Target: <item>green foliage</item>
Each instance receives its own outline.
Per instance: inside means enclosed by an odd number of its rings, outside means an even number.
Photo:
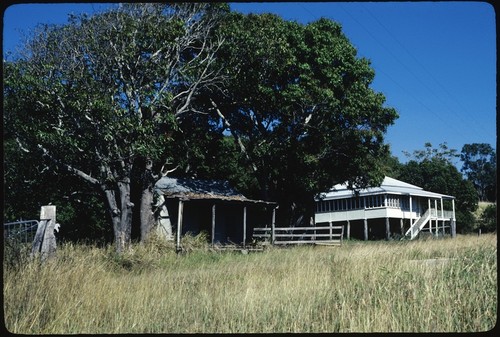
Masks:
[[[465,144],[462,149],[460,157],[463,163],[463,166],[461,170],[466,175],[467,179],[473,183],[477,191],[480,201],[496,201],[496,152],[489,144],[483,143],[474,143],[472,144]]]
[[[228,179],[249,197],[279,201],[283,213],[282,222],[307,222],[313,211],[313,196],[337,183],[347,181],[363,186],[380,182],[384,175],[384,159],[390,154],[383,138],[388,126],[398,117],[395,110],[385,106],[384,96],[370,88],[375,75],[368,59],[358,57],[354,47],[343,33],[340,25],[331,20],[323,19],[304,25],[270,14],[248,15],[228,12],[227,4],[127,4],[93,16],[71,16],[68,24],[40,26],[26,46],[25,56],[13,62],[4,62],[4,121],[12,141],[18,140],[34,161],[50,160],[50,172],[68,172],[86,180],[109,196],[112,192],[117,205],[128,205],[118,187],[131,181],[133,194],[152,183],[155,172],[177,169],[174,175],[202,178]],[[62,214],[69,219],[78,217],[76,208],[64,207]],[[115,214],[115,207],[108,197],[108,213]],[[61,193],[68,186],[62,183],[53,193]],[[89,203],[93,205],[99,200],[94,194]],[[82,186],[75,184],[75,192],[81,193]],[[47,183],[46,178],[40,180],[42,187]],[[137,204],[137,197],[130,197]]]
[[[479,225],[482,231],[485,232],[496,232],[497,230],[497,210],[496,203],[494,204],[488,205],[483,211],[479,220]]]
[[[146,171],[146,163],[152,161],[157,173],[167,160],[174,157],[184,159],[184,143],[176,144],[181,117],[193,112],[191,107],[197,93],[203,86],[220,84],[218,72],[207,72],[219,40],[210,40],[210,32],[221,14],[227,11],[227,4],[175,4],[126,4],[92,16],[70,16],[69,23],[62,25],[40,25],[32,35],[19,59],[12,61],[4,61],[4,124],[8,134],[3,137],[17,142],[22,151],[30,154],[29,160],[48,168],[52,175],[73,175],[107,196],[105,200],[94,196],[87,199],[87,203],[105,202],[108,213],[113,214],[115,231],[130,232],[130,217],[117,218],[116,213],[126,214],[131,213],[128,190],[133,170]],[[77,192],[82,193],[82,184],[75,184],[68,179],[69,184],[56,184],[54,189],[46,188],[50,199],[57,199],[54,195]],[[12,194],[7,201],[12,215],[28,208],[14,204],[23,196],[11,184]],[[77,222],[78,212],[66,205],[61,213]],[[38,177],[40,186],[46,187],[52,183],[48,177]],[[13,176],[17,166],[12,166]],[[7,183],[13,183],[20,175]],[[144,173],[136,177],[147,177]],[[141,163],[141,168],[133,167]]]
[[[419,162],[427,160],[437,159],[453,163],[454,159],[461,156],[457,153],[457,149],[449,149],[446,142],[439,144],[439,148],[434,148],[430,142],[426,142],[424,145],[425,149],[423,150],[415,150],[412,155],[408,151],[403,151],[405,155],[409,158],[413,158],[415,160]]]
[[[478,208],[478,200],[474,187],[470,181],[465,180],[452,161],[456,156],[456,150],[448,149],[445,144],[441,144],[439,149],[434,149],[430,143],[426,143],[426,149],[422,151],[419,150],[414,152],[414,159],[401,166],[397,179],[419,186],[427,190],[438,193],[455,196],[456,202],[457,231],[465,233],[473,231],[476,226],[473,213]],[[451,209],[451,205],[445,204],[447,208]]]
[[[398,117],[394,109],[384,107],[384,96],[369,88],[375,74],[368,60],[356,57],[356,50],[342,33],[339,24],[325,18],[306,25],[284,20],[277,16],[269,14],[260,15],[231,13],[219,27],[226,43],[219,49],[219,66],[226,70],[227,88],[222,94],[213,91],[202,103],[207,110],[217,110],[226,131],[231,134],[242,156],[243,163],[248,169],[242,171],[254,176],[259,186],[258,193],[249,196],[280,202],[282,213],[289,213],[285,218],[293,219],[301,216],[306,220],[310,214],[313,196],[339,182],[356,179],[359,186],[380,181],[383,176],[379,168],[380,158],[388,153],[388,147],[383,144],[383,136],[387,128]]]
[[[57,221],[61,226],[57,236],[58,240],[76,240],[87,238],[103,242],[109,242],[112,238],[112,232],[107,224],[105,209],[98,193],[75,177],[57,173],[51,163],[43,160],[31,152],[22,151],[12,138],[4,138],[4,199],[4,223],[24,219],[39,219],[41,206],[51,204],[57,206]]]

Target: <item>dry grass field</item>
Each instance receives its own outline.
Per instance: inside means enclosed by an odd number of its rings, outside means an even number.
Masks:
[[[137,333],[216,333],[313,332],[478,332],[493,329],[497,319],[497,234],[488,235],[411,241],[369,242],[345,242],[341,247],[305,246],[286,248],[270,248],[258,253],[214,252],[195,238],[186,238],[187,253],[176,255],[171,245],[156,239],[145,245],[136,245],[123,256],[116,256],[112,247],[103,248],[69,244],[59,247],[56,257],[43,265],[32,261],[16,267],[4,261],[4,307],[5,325],[10,332],[20,334]]]

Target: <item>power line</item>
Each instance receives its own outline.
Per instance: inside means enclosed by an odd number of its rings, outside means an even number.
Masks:
[[[341,9],[355,22],[376,42],[389,54],[409,73],[424,87],[433,95],[446,106],[449,111],[452,109],[430,88],[404,63],[384,44],[375,36],[343,6],[339,4]],[[390,80],[398,86],[410,97],[423,107],[427,111],[443,122],[443,125],[446,125],[457,133],[463,137],[466,137],[463,132],[457,129],[455,125],[448,123],[451,121],[445,119],[430,108],[423,102],[409,91],[402,85],[388,74],[381,69],[376,69],[383,74]],[[315,20],[318,17],[307,8],[302,5],[300,5],[302,9],[309,13]],[[462,119],[460,115],[459,116],[465,124],[470,124]],[[389,31],[382,24],[381,26],[387,31]],[[400,45],[402,44],[393,37]],[[368,10],[366,11],[373,16]],[[408,54],[409,52],[403,47]],[[380,23],[376,18],[376,22]]]
[[[441,84],[423,64],[399,41],[386,27],[369,9],[362,5],[362,8],[376,21],[395,42],[412,58],[415,63],[419,65],[427,74],[450,98],[453,102],[457,104],[465,113],[466,110],[464,106],[447,90],[445,86]],[[439,100],[446,106],[448,105],[443,101],[440,96],[435,94],[425,83],[423,83],[426,88]],[[455,113],[464,123],[469,124],[470,122],[464,120],[460,114]],[[486,130],[480,125],[476,123],[476,126],[478,126],[486,132]],[[454,113],[452,109],[448,107],[449,110],[453,115]],[[411,71],[413,76],[418,79]]]
[[[343,7],[345,6],[340,5],[340,8],[356,22],[366,33],[384,49],[402,66],[414,77],[425,87],[431,92],[433,91],[416,76],[410,68],[405,64],[387,47],[375,36],[360,22],[348,11]],[[419,103],[428,111],[438,118],[444,122],[446,122],[441,116],[432,110],[424,104],[412,94],[407,91],[404,87],[386,73],[385,75],[404,90],[409,96],[413,98]],[[455,131],[463,136],[463,133],[458,130],[453,126],[452,127]]]

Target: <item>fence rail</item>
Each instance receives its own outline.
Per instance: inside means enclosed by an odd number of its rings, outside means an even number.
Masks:
[[[269,241],[273,244],[304,244],[308,243],[319,244],[327,244],[338,245],[342,244],[344,226],[321,226],[319,227],[296,227],[254,228],[253,237],[255,239],[264,239]]]
[[[38,227],[39,221],[37,220],[24,220],[22,221],[18,221],[14,222],[4,223],[4,239],[16,240],[23,243],[27,243],[32,242],[35,236]]]

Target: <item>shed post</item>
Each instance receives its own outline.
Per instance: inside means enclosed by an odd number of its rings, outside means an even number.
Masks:
[[[212,217],[211,238],[211,242],[212,246],[214,246],[215,240],[215,226],[216,220],[215,222],[216,216],[216,205],[215,202],[212,206]]]
[[[403,218],[401,218],[400,221],[400,226],[401,234],[403,237],[405,233],[404,232],[404,227]]]
[[[390,238],[390,222],[388,217],[387,216],[385,220],[386,230],[386,239],[389,240]]]
[[[332,233],[333,235],[332,230],[332,221],[329,221],[329,240],[332,240]]]
[[[246,236],[247,218],[247,208],[246,204],[243,208],[243,247],[245,247],[246,243]]]
[[[351,221],[347,220],[347,233],[346,235],[347,239],[350,239],[350,222]]]
[[[364,240],[367,241],[368,239],[368,221],[366,217],[364,220]]]
[[[180,241],[181,239],[182,223],[183,211],[183,201],[180,199],[179,198],[178,209],[177,229],[176,252],[179,252],[181,249]]]

